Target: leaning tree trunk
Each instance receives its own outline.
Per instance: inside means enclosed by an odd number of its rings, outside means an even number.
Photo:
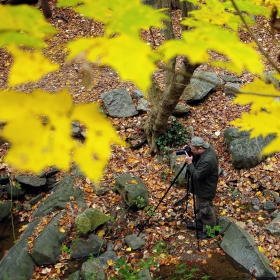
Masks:
[[[186,57],[184,58],[179,72],[175,72],[176,61],[176,57],[167,63],[165,73],[165,88],[162,92],[155,78],[153,78],[151,87],[149,91],[149,101],[151,105],[151,109],[149,112],[148,117],[144,125],[144,130],[150,149],[151,153],[158,153],[158,148],[155,139],[166,132],[168,127],[168,120],[179,101],[182,94],[187,84],[189,84],[191,76],[198,65],[191,65]],[[166,40],[173,39],[174,37],[172,22],[165,22],[166,27],[164,36]],[[171,0],[160,0],[160,8],[167,8],[166,13],[168,13],[171,19]]]

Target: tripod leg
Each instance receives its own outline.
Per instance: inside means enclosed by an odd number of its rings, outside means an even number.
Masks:
[[[195,222],[196,232],[197,244],[197,248],[199,252],[200,250],[200,245],[199,247],[200,243],[199,245],[198,231],[197,216],[196,211],[197,213],[196,206],[196,201],[194,193],[193,195],[193,200],[194,210]]]

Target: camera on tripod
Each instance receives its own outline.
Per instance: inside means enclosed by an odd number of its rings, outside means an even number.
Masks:
[[[176,155],[185,155],[185,152],[187,152],[188,156],[192,156],[193,155],[191,151],[191,148],[187,145],[183,148],[185,149],[179,150],[176,151]]]

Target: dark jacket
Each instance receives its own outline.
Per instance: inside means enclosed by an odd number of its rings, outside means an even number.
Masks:
[[[188,169],[190,176],[191,174],[192,187],[194,187],[194,194],[201,198],[209,199],[213,200],[215,198],[218,181],[218,159],[216,153],[212,147],[208,147],[202,154],[201,153],[194,163],[188,164]]]

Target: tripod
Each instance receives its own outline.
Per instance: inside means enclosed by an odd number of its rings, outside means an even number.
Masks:
[[[171,184],[170,185],[166,191],[163,196],[160,200],[157,205],[151,213],[148,219],[146,219],[144,223],[138,225],[137,228],[137,229],[139,229],[138,237],[140,234],[149,222],[150,218],[152,217],[159,206],[162,202],[165,197],[180,175],[186,166],[187,165],[186,161],[184,164],[173,180],[171,180]],[[186,210],[187,212],[188,201],[188,197],[190,193],[189,186],[189,181],[191,181],[193,196],[193,200],[194,210],[193,208],[195,219],[196,237],[198,236],[197,222],[196,211],[195,192],[195,191],[192,180],[189,180],[189,173],[186,169],[185,178],[187,181],[187,194],[180,200],[184,199],[184,197],[187,197],[186,204]],[[199,244],[199,240],[197,237],[198,251],[200,251]]]

